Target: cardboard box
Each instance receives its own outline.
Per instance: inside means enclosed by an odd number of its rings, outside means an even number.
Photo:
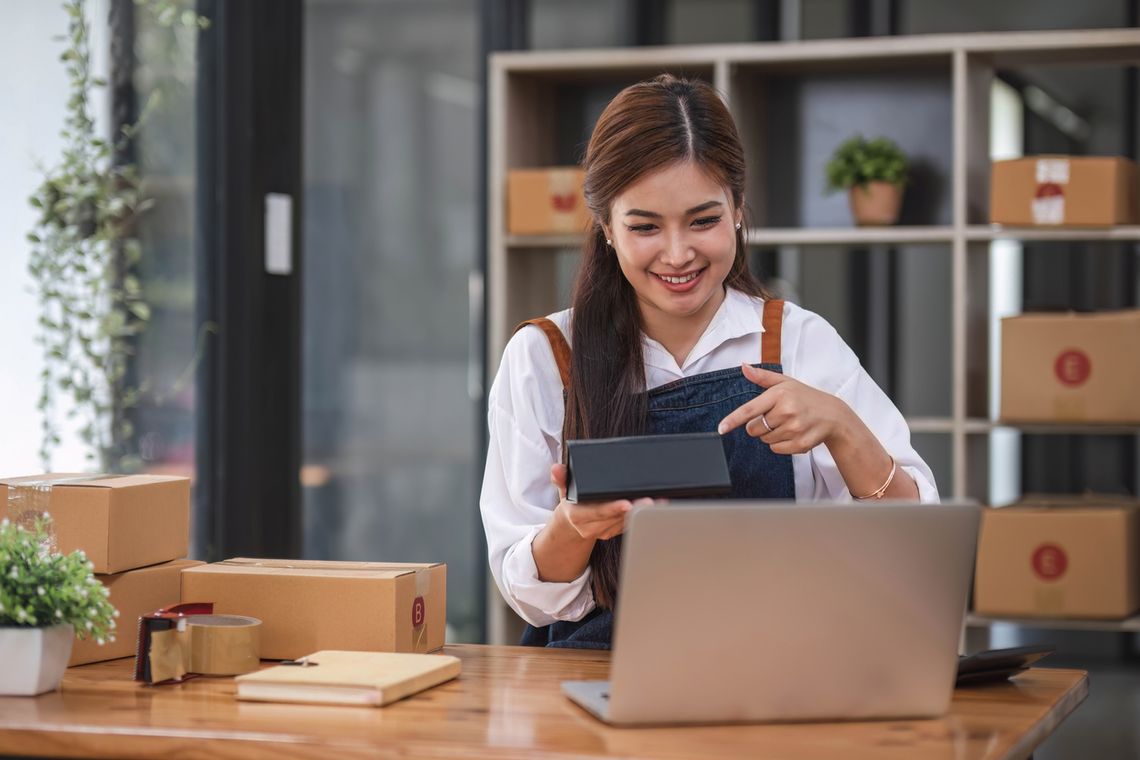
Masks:
[[[507,227],[510,234],[546,234],[579,233],[587,230],[591,217],[585,206],[583,193],[584,171],[574,167],[558,167],[539,169],[517,169],[508,171],[507,184]]]
[[[181,558],[189,552],[189,478],[157,475],[115,476],[111,475],[50,474],[0,480],[0,504],[6,504],[9,516],[19,511],[23,502],[31,500],[36,511],[48,510],[52,516],[59,550],[65,554],[82,548],[93,565],[96,573],[111,574]],[[30,484],[50,485],[50,492],[36,494]]]
[[[1140,609],[1140,514],[1134,501],[1108,497],[1052,497],[983,511],[975,576],[974,605],[977,612],[985,615],[1058,618],[1124,618]]]
[[[991,223],[1018,226],[1103,226],[1136,224],[1139,217],[1137,185],[1140,177],[1135,162],[1119,157],[1038,156],[994,162],[991,175]]]
[[[1010,422],[1073,422],[1107,424],[1140,422],[1140,350],[1140,309],[1089,314],[1047,313],[1029,314],[1002,319],[1001,374],[1001,419]]]
[[[138,618],[169,605],[177,604],[180,600],[181,574],[183,570],[203,564],[198,561],[182,559],[111,575],[103,575],[98,578],[110,591],[109,601],[121,613],[117,620],[116,639],[100,646],[93,639],[81,640],[77,637],[73,646],[69,666],[73,666],[135,655]]]
[[[213,602],[215,613],[253,616],[262,620],[261,657],[268,659],[292,659],[323,649],[362,651],[430,652],[443,647],[446,621],[446,564],[423,564],[282,560],[237,558],[185,570],[182,576],[182,602]]]

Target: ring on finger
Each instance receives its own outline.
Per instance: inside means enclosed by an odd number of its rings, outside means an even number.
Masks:
[[[760,418],[762,423],[768,432],[773,432],[773,428],[768,422],[765,415],[761,414]]]

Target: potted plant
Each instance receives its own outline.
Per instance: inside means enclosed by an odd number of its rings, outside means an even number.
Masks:
[[[883,136],[868,140],[861,135],[857,135],[841,143],[826,166],[828,192],[847,190],[852,214],[858,226],[878,226],[894,224],[898,218],[904,186],[907,180],[907,158],[895,142]]]
[[[33,520],[29,529],[7,520],[0,521],[0,695],[31,696],[58,688],[70,657],[73,639],[78,634],[81,638],[94,637],[100,644],[113,637],[118,611],[109,603],[107,588],[94,577],[91,564],[81,550],[65,555],[51,551],[51,518],[45,513]]]

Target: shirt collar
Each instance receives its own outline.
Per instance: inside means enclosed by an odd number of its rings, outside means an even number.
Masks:
[[[706,356],[725,342],[752,334],[761,335],[764,331],[762,316],[763,301],[728,287],[725,298],[704,332],[691,351],[683,367],[678,367],[676,361],[663,345],[643,334],[642,338],[644,359],[647,364],[681,377],[686,368]],[[761,353],[757,341],[757,357]]]

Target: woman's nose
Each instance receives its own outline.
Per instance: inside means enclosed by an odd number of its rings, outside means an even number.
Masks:
[[[659,259],[662,263],[680,270],[695,258],[695,252],[692,248],[683,234],[675,234],[669,236],[664,250]]]

